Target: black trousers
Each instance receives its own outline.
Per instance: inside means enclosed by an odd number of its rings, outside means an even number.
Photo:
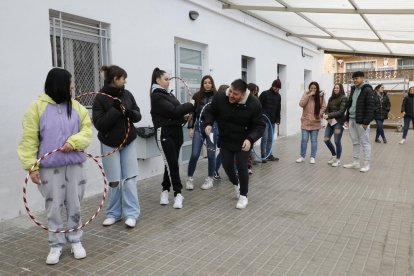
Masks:
[[[183,136],[182,127],[181,126],[177,127],[161,127],[157,129],[157,144],[161,152],[165,165],[164,175],[162,184],[163,190],[169,190],[172,184],[175,196],[182,191],[182,185],[179,173],[179,163],[178,161],[179,157],[180,149],[183,143]]]
[[[248,190],[249,177],[248,170],[248,159],[251,151],[232,151],[221,147],[220,151],[222,162],[223,167],[226,173],[233,185],[237,185],[240,184],[240,195],[247,196]],[[235,163],[238,174],[238,178],[234,166],[234,165]]]

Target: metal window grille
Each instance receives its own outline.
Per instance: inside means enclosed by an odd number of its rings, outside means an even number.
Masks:
[[[72,81],[75,86],[75,96],[88,92],[97,91],[103,84],[103,78],[99,71],[102,65],[109,64],[109,44],[110,40],[109,33],[109,25],[104,23],[74,16],[55,11],[50,11],[50,34],[53,63],[53,67],[61,67],[72,73]],[[94,99],[93,94],[80,98],[80,101],[84,106],[91,107]]]
[[[375,61],[367,61],[365,62],[354,62],[346,63],[346,72],[364,71],[375,70]]]
[[[404,58],[406,59],[398,59],[398,64],[397,69],[414,69],[414,59]]]

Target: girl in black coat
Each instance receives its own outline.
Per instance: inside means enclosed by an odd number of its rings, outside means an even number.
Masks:
[[[410,123],[411,122],[412,122],[414,126],[414,86],[413,86],[409,88],[409,90],[408,95],[404,97],[401,109],[401,115],[404,119],[404,123],[403,134],[402,140],[398,143],[403,144],[405,143]]]
[[[391,108],[391,104],[388,95],[384,91],[384,84],[380,84],[375,87],[374,91],[376,92],[374,97],[375,103],[375,113],[374,113],[376,124],[376,133],[375,142],[378,143],[382,143],[379,139],[380,135],[381,136],[384,143],[387,143],[387,140],[385,136],[383,125],[384,120],[388,118],[388,114]]]

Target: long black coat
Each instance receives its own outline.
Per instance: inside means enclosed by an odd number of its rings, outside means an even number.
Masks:
[[[405,117],[414,117],[414,95],[412,94],[408,94],[408,95],[404,97],[401,109],[401,113],[403,112],[407,113],[405,115]]]
[[[247,92],[243,100],[238,103],[230,103],[227,95],[223,92],[217,93],[214,97],[209,109],[205,116],[204,126],[211,125],[216,121],[217,121],[219,129],[219,134],[218,143],[219,147],[225,148],[232,151],[241,151],[244,140],[248,139],[252,144],[260,138],[261,138],[265,128],[265,124],[263,118],[261,105],[258,99]]]
[[[380,97],[376,92],[374,97],[375,101],[375,119],[378,120],[383,120],[388,118],[388,114],[391,108],[391,104],[388,95],[385,93],[384,92],[382,97]]]
[[[366,83],[361,87],[361,91],[356,103],[356,115],[355,119],[356,123],[361,124],[368,125],[374,118],[375,104],[374,97],[374,93],[373,89],[371,85]],[[346,121],[349,121],[349,110],[352,105],[353,99],[353,94],[355,90],[355,86],[351,86],[351,91],[348,102],[348,105],[346,113]]]
[[[263,112],[270,120],[273,123],[279,124],[281,119],[281,96],[279,92],[275,93],[271,87],[270,89],[262,92],[259,97],[260,102],[262,106],[262,110]]]

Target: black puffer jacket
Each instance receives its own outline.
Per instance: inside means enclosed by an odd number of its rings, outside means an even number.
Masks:
[[[405,112],[405,117],[414,117],[414,95],[409,93],[408,95],[404,97],[401,109],[401,113],[404,112]]]
[[[356,103],[356,115],[355,119],[356,123],[360,124],[367,125],[374,119],[375,104],[374,97],[374,93],[373,89],[371,85],[366,83],[361,86],[361,91]],[[355,90],[355,86],[351,86],[351,92],[349,97],[345,120],[349,122],[349,110],[352,105],[353,99],[353,94]]]
[[[345,120],[345,112],[347,108],[348,104],[348,98],[344,95],[334,95],[329,98],[327,106],[326,113],[328,117],[328,119],[334,119],[340,124],[344,124]]]
[[[387,93],[384,92],[382,96],[382,97],[376,93],[375,94],[374,101],[375,99],[375,119],[378,120],[383,120],[388,118],[388,114],[391,108],[391,104],[388,96]]]
[[[101,95],[96,95],[92,108],[92,117],[94,125],[98,131],[98,139],[104,144],[110,147],[116,147],[120,145],[126,136],[128,124],[126,118],[121,111],[113,107],[113,100],[107,96]],[[105,84],[103,88],[99,91],[120,99],[125,108],[132,111],[129,126],[130,130],[126,144],[131,143],[137,136],[133,123],[138,123],[141,119],[141,113],[132,94],[128,90],[116,88],[107,84]]]
[[[281,119],[280,113],[281,111],[281,96],[278,92],[274,92],[272,88],[269,88],[271,89],[262,92],[259,97],[260,103],[261,103],[263,112],[270,120],[273,123],[279,124]]]
[[[195,100],[198,98],[201,93],[203,94],[201,98],[201,101],[199,102],[196,101],[195,106],[195,110],[192,115],[192,119],[188,122],[188,129],[196,127],[194,126],[197,120],[205,121],[204,120],[204,116],[209,108],[209,106],[204,107],[206,104],[211,103],[212,100],[214,95],[212,91],[207,92],[203,92],[199,91],[193,95],[192,99]],[[203,114],[201,114],[201,111],[203,111]],[[200,115],[202,115],[202,118],[200,118]]]
[[[183,117],[186,114],[193,112],[194,107],[191,103],[187,103],[181,104],[178,100],[173,94],[168,92],[160,86],[156,85],[153,85],[151,96],[151,110],[152,120],[155,128],[168,126],[172,126],[181,127],[185,121]]]
[[[219,147],[223,147],[232,151],[241,151],[244,140],[248,139],[252,144],[260,138],[261,138],[265,128],[265,124],[263,119],[261,105],[258,99],[246,91],[246,95],[242,101],[238,103],[230,103],[228,97],[225,92],[220,92],[215,95],[208,111],[205,116],[204,126],[211,125],[216,121],[217,121],[219,129],[219,134],[218,143]]]

